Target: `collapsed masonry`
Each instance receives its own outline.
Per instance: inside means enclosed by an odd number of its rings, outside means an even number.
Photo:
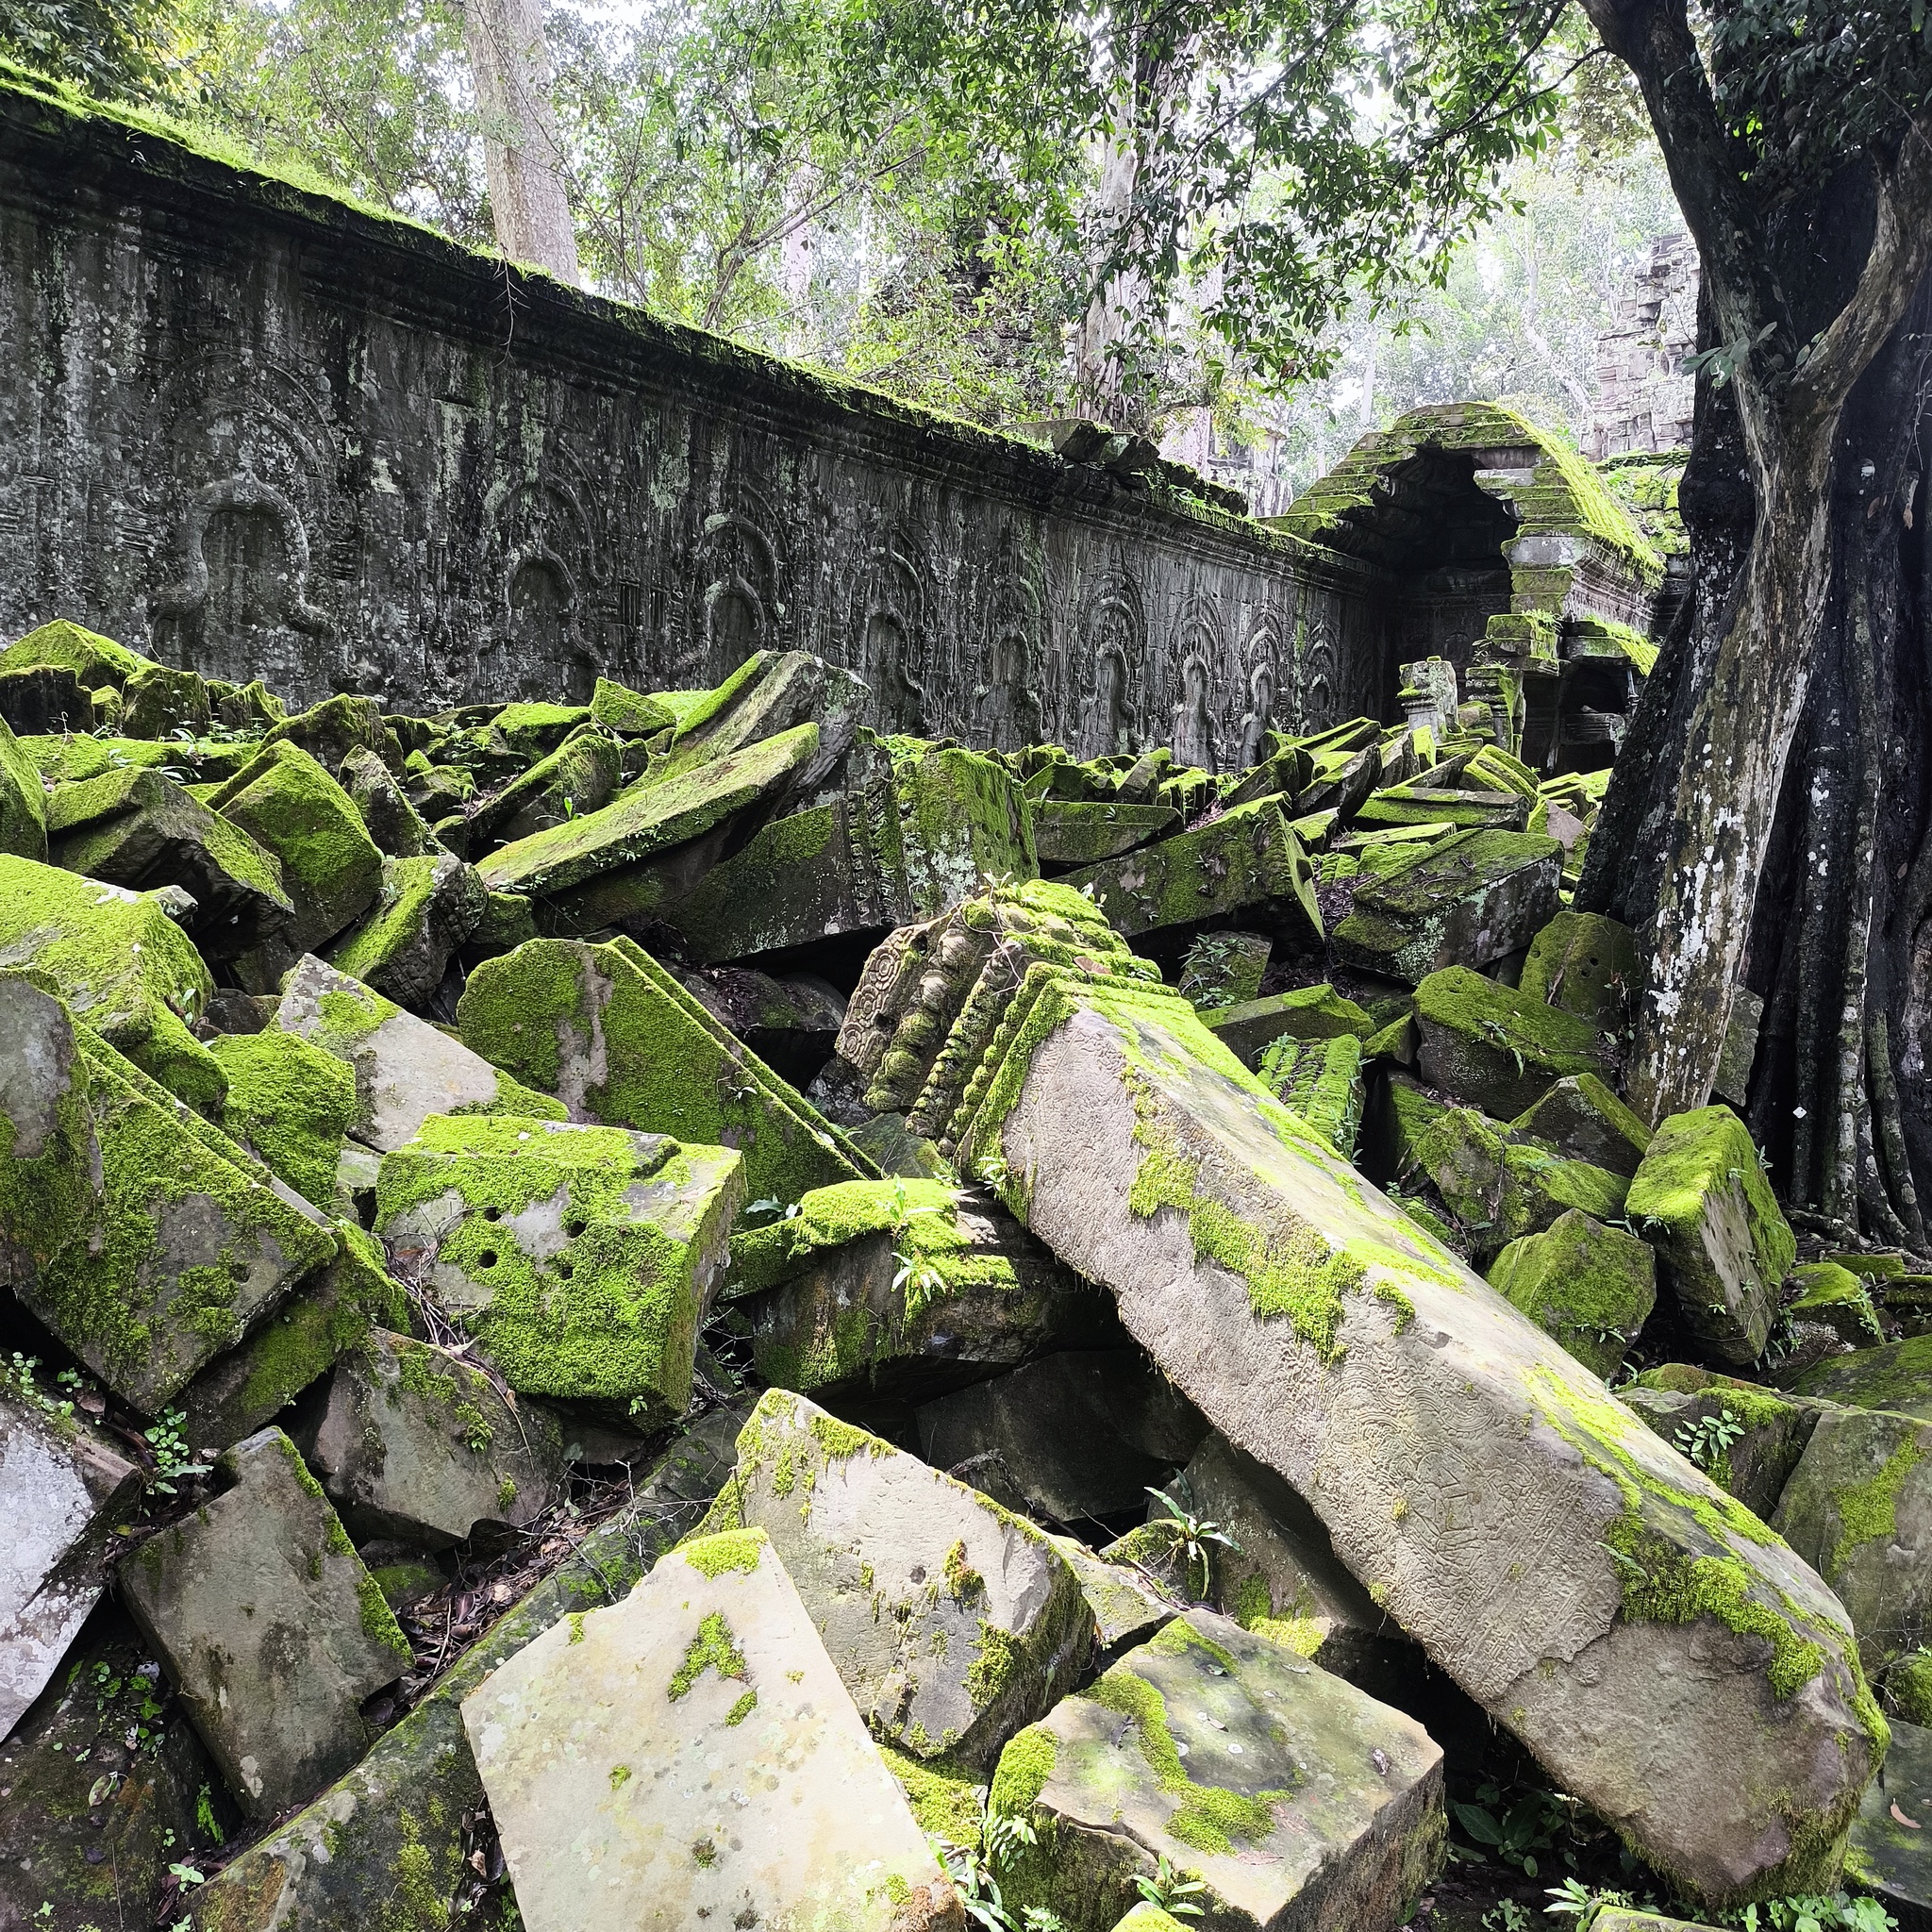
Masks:
[[[0,1401],[0,1900],[12,1917],[72,1932],[117,1914],[223,1932],[276,1926],[634,1926],[642,1916],[959,1929],[984,1874],[1074,1932],[1172,1925],[1140,1892],[1189,1874],[1214,1926],[1395,1928],[1439,1867],[1446,1836],[1441,1700],[1502,1727],[1683,1896],[1718,1902],[1833,1885],[1841,1865],[1897,1901],[1925,1898],[1926,1866],[1890,1817],[1931,1755],[1930,1592],[1909,1551],[1931,1509],[1932,1283],[1894,1256],[1798,1257],[1740,1124],[1723,1105],[1650,1124],[1616,1093],[1636,957],[1627,932],[1567,909],[1608,767],[1540,778],[1521,756],[1535,684],[1582,674],[1502,611],[1466,669],[1424,653],[1403,686],[1404,720],[1263,737],[1246,767],[1218,774],[1159,750],[1080,761],[1051,743],[990,754],[867,727],[863,681],[804,653],[758,653],[718,687],[404,714],[346,695],[300,712],[54,622],[0,654],[0,1334],[12,1362]],[[1404,508],[1401,490],[1337,512],[1365,541]]]

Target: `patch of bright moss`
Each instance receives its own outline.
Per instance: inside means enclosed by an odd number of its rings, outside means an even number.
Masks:
[[[747,1674],[747,1663],[725,1617],[716,1611],[706,1614],[669,1683],[668,1695],[673,1702],[682,1700],[707,1670],[714,1670],[721,1678],[743,1681]]]
[[[680,1555],[691,1567],[708,1578],[734,1572],[756,1571],[768,1541],[763,1529],[746,1528],[714,1534],[681,1546]]]

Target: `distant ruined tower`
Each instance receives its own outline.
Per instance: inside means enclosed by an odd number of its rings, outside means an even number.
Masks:
[[[1596,356],[1596,402],[1583,449],[1591,459],[1687,448],[1690,441],[1694,379],[1681,372],[1685,358],[1695,351],[1699,266],[1691,238],[1681,233],[1655,240],[1627,293],[1616,305],[1613,325],[1598,338]]]

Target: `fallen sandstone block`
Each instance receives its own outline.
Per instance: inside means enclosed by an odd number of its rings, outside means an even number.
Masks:
[[[382,861],[379,894],[365,917],[328,948],[327,961],[338,971],[405,1007],[425,1008],[436,992],[453,955],[467,941],[482,920],[489,896],[475,870],[450,853]]]
[[[1616,1374],[1656,1304],[1655,1255],[1646,1243],[1574,1208],[1561,1215],[1542,1232],[1514,1240],[1501,1250],[1486,1274],[1497,1291],[1596,1374],[1607,1379]]]
[[[1417,986],[1413,1009],[1421,1039],[1419,1069],[1425,1083],[1495,1118],[1506,1120],[1524,1112],[1563,1077],[1589,1074],[1603,1077],[1614,1067],[1609,1042],[1587,1021],[1530,999],[1465,967],[1455,966],[1429,973]]]

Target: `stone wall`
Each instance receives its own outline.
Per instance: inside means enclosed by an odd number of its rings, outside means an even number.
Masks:
[[[226,166],[137,121],[92,113],[0,81],[0,634],[64,615],[213,676],[264,679],[292,702],[343,689],[386,692],[410,710],[508,695],[582,696],[599,671],[651,688],[712,683],[758,645],[801,645],[866,674],[883,723],[989,745],[1057,739],[1084,755],[1176,741],[1194,758],[1235,763],[1267,719],[1310,728],[1376,703],[1390,683],[1392,609],[1375,567],[1203,505],[1164,481],[1128,478],[913,409],[466,253],[431,233]]]

